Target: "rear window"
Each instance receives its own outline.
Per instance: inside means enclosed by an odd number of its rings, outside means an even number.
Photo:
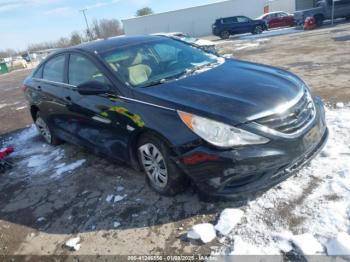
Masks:
[[[56,82],[63,82],[64,77],[64,69],[65,59],[65,55],[60,55],[51,59],[45,63],[43,71],[43,78],[46,80],[48,80]]]
[[[228,24],[237,22],[237,18],[235,17],[231,17],[229,18],[224,18],[222,19],[223,23],[224,24]]]
[[[35,72],[33,75],[34,79],[35,78],[41,79],[42,78],[43,70],[43,66],[40,66]]]

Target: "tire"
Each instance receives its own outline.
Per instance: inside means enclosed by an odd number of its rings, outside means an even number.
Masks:
[[[40,112],[39,111],[36,115],[35,121],[35,125],[37,128],[41,136],[42,136],[46,143],[54,146],[58,145],[62,143],[62,141],[56,137],[49,125],[48,125],[46,120],[41,116]]]
[[[254,27],[254,28],[252,32],[252,34],[256,35],[257,34],[261,34],[263,32],[263,28],[261,26],[258,26]]]
[[[316,15],[315,17],[314,15],[315,22],[317,26],[317,27],[321,27],[323,25],[324,17],[321,15]]]
[[[220,38],[223,39],[229,39],[230,35],[229,31],[222,31],[220,34]]]
[[[140,164],[146,176],[147,182],[153,190],[162,195],[169,196],[173,196],[182,191],[186,188],[188,184],[188,180],[186,176],[182,174],[176,164],[169,158],[170,152],[166,144],[160,139],[156,136],[151,134],[146,134],[139,139],[138,146],[138,155]]]

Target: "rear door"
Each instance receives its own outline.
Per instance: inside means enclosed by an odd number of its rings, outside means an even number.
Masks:
[[[59,135],[60,132],[65,130],[65,121],[67,117],[68,112],[67,107],[69,102],[66,100],[67,92],[67,86],[65,76],[65,67],[67,56],[66,54],[60,54],[51,58],[45,62],[40,70],[37,75],[33,78],[34,82],[34,87],[38,96],[38,97],[34,99],[39,106],[41,115],[46,119],[51,127],[53,127],[55,133]]]
[[[288,14],[283,12],[279,13],[278,14],[280,21],[280,25],[278,26],[283,27],[290,26],[292,25],[292,21],[293,17]]]
[[[114,158],[123,160],[127,159],[128,155],[127,147],[128,143],[128,138],[127,123],[122,115],[127,113],[125,102],[117,98],[117,91],[107,76],[103,72],[106,70],[100,66],[98,62],[91,57],[81,53],[71,53],[69,57],[67,76],[68,82],[72,87],[69,94],[69,98],[72,104],[70,108],[71,119],[69,124],[72,131],[78,139],[78,143],[99,152],[107,154]],[[110,92],[97,95],[81,95],[77,90],[78,86],[92,80],[98,81],[110,87]]]

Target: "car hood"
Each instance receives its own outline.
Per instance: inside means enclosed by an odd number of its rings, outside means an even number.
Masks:
[[[143,88],[139,88],[135,94],[138,99],[161,106],[196,114],[220,120],[230,124],[238,124],[247,122],[262,114],[270,111],[281,105],[289,102],[301,95],[304,88],[304,84],[298,77],[284,70],[268,66],[229,59],[222,64],[214,68],[185,78],[151,87]]]

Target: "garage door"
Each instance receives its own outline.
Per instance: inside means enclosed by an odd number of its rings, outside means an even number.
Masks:
[[[314,0],[296,0],[296,10],[302,10],[314,7]]]

